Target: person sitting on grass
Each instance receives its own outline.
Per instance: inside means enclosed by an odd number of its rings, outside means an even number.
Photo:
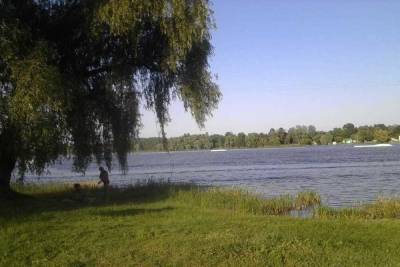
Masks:
[[[107,171],[102,167],[99,167],[100,174],[99,176],[100,182],[99,180],[98,184],[103,183],[105,189],[107,189],[110,182],[109,179],[109,175]]]

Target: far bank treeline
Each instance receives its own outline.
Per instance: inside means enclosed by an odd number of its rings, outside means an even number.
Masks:
[[[276,129],[272,128],[267,133],[250,133],[246,134],[242,132],[237,134],[230,132],[225,133],[225,135],[215,134],[197,134],[199,135],[184,134],[184,136],[168,138],[168,148],[170,151],[183,150],[217,149],[246,148],[259,148],[272,146],[291,145],[325,145],[337,143],[384,143],[392,141],[398,141],[400,134],[400,125],[393,125],[387,126],[383,124],[377,124],[373,126],[364,126],[356,127],[351,123],[347,123],[341,128],[336,128],[327,132],[317,130],[315,126],[299,126],[293,127],[287,130],[282,128]],[[163,151],[163,146],[162,139],[157,137],[140,138],[133,143],[133,150],[138,151]]]

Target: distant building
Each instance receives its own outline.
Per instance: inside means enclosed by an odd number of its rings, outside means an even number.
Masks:
[[[399,139],[393,138],[391,138],[391,142],[400,142],[400,137],[399,135]]]
[[[343,140],[342,143],[347,144],[351,144],[357,142],[351,138],[347,138]]]

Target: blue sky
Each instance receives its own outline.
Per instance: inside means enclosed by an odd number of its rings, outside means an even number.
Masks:
[[[217,28],[213,33],[214,54],[210,62],[212,71],[218,75],[217,81],[223,94],[223,98],[213,117],[206,122],[205,129],[199,129],[189,114],[184,112],[181,102],[172,103],[170,110],[172,121],[167,128],[167,136],[176,136],[185,133],[223,133],[227,131],[240,132],[267,132],[271,128],[314,124],[318,129],[327,130],[351,121],[357,125],[380,123],[393,124],[400,123],[400,1],[366,0],[321,1],[287,0],[278,1],[254,0],[247,1],[231,0],[214,0],[213,5]],[[159,131],[154,114],[143,109],[141,136],[159,136]]]

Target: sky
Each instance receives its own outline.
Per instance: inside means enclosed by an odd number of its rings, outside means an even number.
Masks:
[[[212,6],[217,27],[213,32],[212,43],[214,47],[214,54],[210,59],[210,68],[218,77],[217,82],[223,95],[222,99],[212,118],[208,118],[204,129],[199,129],[189,113],[185,113],[182,103],[175,101],[169,109],[172,120],[166,128],[167,136],[177,136],[187,133],[195,134],[207,132],[221,134],[230,131],[235,132],[268,132],[270,128],[287,128],[298,125],[314,125],[321,130],[329,130],[349,122],[353,123],[357,126],[377,123],[400,124],[400,0],[337,0],[333,1],[281,0],[214,0]],[[141,137],[160,136],[154,112],[143,109]]]

